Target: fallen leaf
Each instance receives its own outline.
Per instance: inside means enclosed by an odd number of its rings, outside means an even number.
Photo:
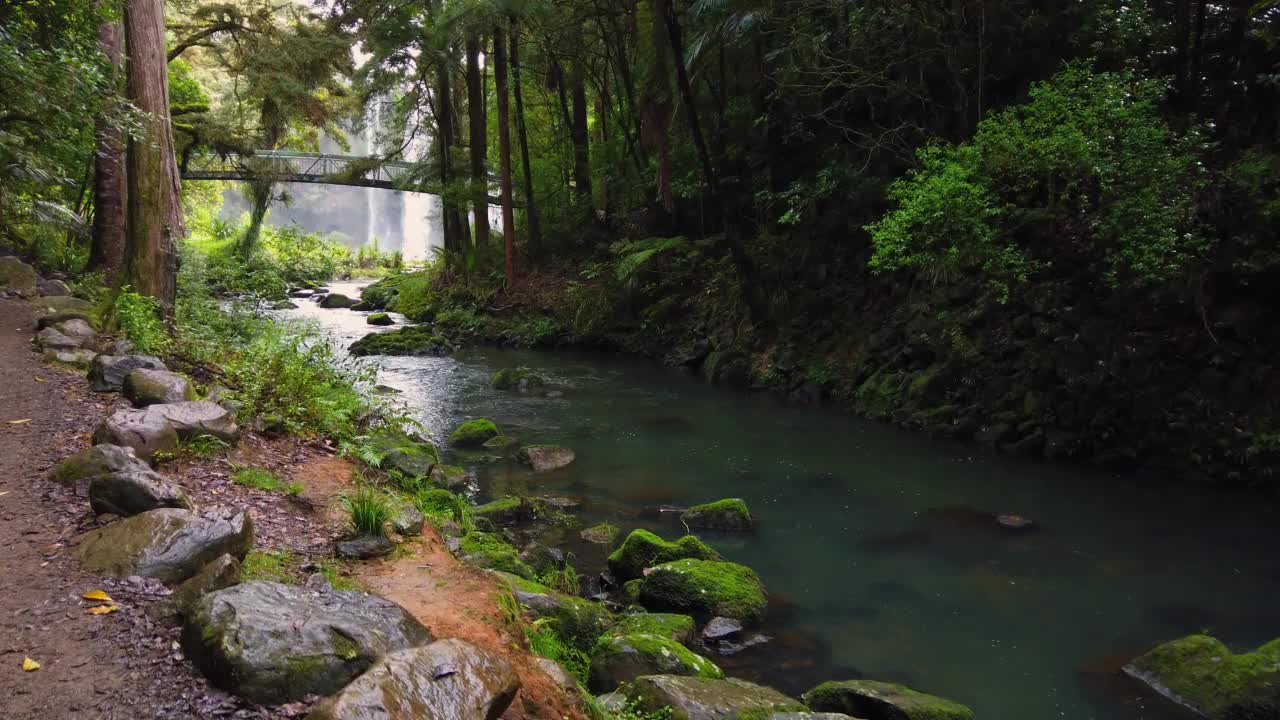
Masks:
[[[31,418],[20,419],[12,420],[8,421],[8,424],[16,425],[26,423],[31,421]]]
[[[113,602],[112,599],[105,591],[99,589],[88,591],[81,595],[82,599],[109,603]]]
[[[114,612],[119,609],[119,605],[102,605],[88,608],[86,612],[93,615],[105,615]]]
[[[29,657],[24,657],[22,667],[25,672],[31,672],[40,669],[41,664]]]
[[[39,383],[43,383],[47,381],[43,378],[39,377],[34,377],[34,380]]]
[[[3,496],[9,494],[10,491],[2,491],[4,492],[0,492],[0,496]]]

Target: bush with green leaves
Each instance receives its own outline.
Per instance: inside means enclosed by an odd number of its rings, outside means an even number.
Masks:
[[[167,351],[170,346],[171,340],[161,319],[157,301],[153,298],[136,293],[126,284],[120,290],[113,301],[111,314],[138,352],[149,354],[158,354]]]
[[[1031,88],[1028,102],[997,113],[981,123],[973,140],[958,146],[932,145],[919,151],[920,167],[889,187],[895,209],[867,228],[875,249],[869,265],[877,271],[912,269],[934,280],[947,280],[976,272],[1006,297],[1009,288],[1048,265],[1082,266],[1112,285],[1155,285],[1173,281],[1201,259],[1211,243],[1197,227],[1195,201],[1205,177],[1199,159],[1203,144],[1197,129],[1175,130],[1160,115],[1166,85],[1128,72],[1097,72],[1078,62]]]

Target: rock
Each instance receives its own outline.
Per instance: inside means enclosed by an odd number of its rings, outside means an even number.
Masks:
[[[149,469],[119,472],[96,476],[89,484],[88,497],[93,511],[100,515],[109,513],[123,517],[127,517],[159,508],[173,508],[192,509],[194,505],[183,489],[170,483],[157,473]]]
[[[81,313],[84,319],[90,319],[95,313],[94,305],[89,301],[67,295],[63,296],[55,296],[43,297],[31,303],[38,308],[37,315],[37,321],[54,314],[65,312]]]
[[[477,418],[462,423],[449,437],[448,442],[452,445],[458,447],[480,447],[488,440],[499,435],[498,427],[490,420],[482,418]]]
[[[620,529],[616,526],[609,523],[601,523],[581,531],[579,534],[582,539],[597,544],[605,545],[611,547],[615,542],[620,533]]]
[[[1207,635],[1192,635],[1160,645],[1123,667],[1125,674],[1140,681],[1170,700],[1212,720],[1227,720],[1280,717],[1280,639],[1274,640],[1249,653],[1234,654],[1217,639]]]
[[[749,530],[754,523],[745,502],[737,497],[693,506],[681,515],[681,519],[688,528],[699,528],[736,531]]]
[[[53,329],[65,336],[79,342],[81,347],[92,343],[96,338],[96,332],[87,320],[77,317],[71,317],[49,325],[46,329]]]
[[[620,547],[608,557],[609,569],[623,581],[640,577],[646,568],[675,560],[690,558],[709,560],[719,559],[719,555],[695,536],[687,535],[673,542],[668,542],[646,530],[638,529],[631,532]]]
[[[370,325],[381,326],[386,326],[393,325],[395,321],[386,312],[375,312],[367,316],[366,323]]]
[[[231,555],[224,554],[208,564],[198,573],[180,584],[167,598],[147,608],[147,614],[154,619],[170,618],[175,616],[184,617],[191,607],[205,595],[241,583],[241,562]]]
[[[36,319],[37,330],[42,330],[46,328],[58,325],[68,320],[81,320],[93,327],[97,324],[97,320],[87,311],[69,310],[55,310],[50,308],[40,311]]]
[[[433,484],[441,488],[453,490],[461,489],[471,484],[473,478],[470,472],[465,468],[460,466],[437,464],[431,469],[430,478]]]
[[[296,289],[292,289],[286,294],[290,297],[295,298],[308,298],[315,294],[315,290],[304,288],[298,288]]]
[[[308,720],[497,720],[511,703],[520,688],[520,680],[511,665],[501,656],[458,639],[446,639],[421,647],[395,651],[376,663],[339,693],[320,705],[307,716]]]
[[[622,714],[627,704],[628,700],[626,696],[619,692],[612,692],[596,696],[596,701],[599,706],[607,712],[616,715]]]
[[[119,410],[106,419],[96,428],[93,438],[94,444],[108,444],[132,448],[137,456],[149,463],[156,452],[173,450],[177,447],[178,436],[173,426],[162,417],[149,414],[147,409]]]
[[[108,444],[98,444],[77,453],[63,460],[50,472],[49,479],[54,482],[67,487],[83,487],[87,489],[89,482],[96,477],[108,474],[134,472],[150,470],[150,466],[138,457],[131,447]]]
[[[46,349],[44,353],[44,359],[83,370],[87,370],[98,353],[92,350],[81,348],[73,349]]]
[[[382,467],[395,470],[410,478],[428,476],[439,461],[439,454],[437,448],[429,442],[418,442],[400,433],[381,433],[370,438],[368,445],[383,455]]]
[[[676,675],[723,679],[724,674],[714,663],[696,654],[673,640],[655,635],[635,634],[631,635],[617,635],[601,639],[592,652],[589,673],[589,689],[595,693],[612,691],[621,684],[646,675]]]
[[[567,564],[567,557],[564,551],[532,540],[520,551],[519,559],[531,567],[536,575],[540,577],[545,574],[555,572],[564,569]]]
[[[281,300],[271,304],[271,309],[275,311],[297,309],[299,306],[295,303],[288,300]]]
[[[37,284],[37,291],[40,296],[68,296],[71,292],[70,288],[63,281],[55,279],[42,279]]]
[[[564,467],[570,464],[575,460],[576,454],[572,449],[549,445],[523,446],[517,454],[517,459],[539,472],[552,470]]]
[[[6,290],[23,297],[31,297],[36,295],[38,284],[40,279],[33,267],[23,262],[19,258],[12,256],[2,256],[0,260],[0,290]]]
[[[141,411],[149,417],[161,419],[169,424],[180,438],[189,439],[202,435],[209,435],[232,444],[238,441],[240,432],[231,412],[216,403],[207,401],[189,401],[151,405]]]
[[[514,389],[524,392],[539,390],[545,386],[544,380],[531,372],[528,368],[520,367],[500,370],[492,374],[490,378],[490,385],[494,388],[500,390],[510,390]]]
[[[167,370],[163,362],[154,356],[142,355],[127,355],[123,356],[99,355],[94,360],[88,375],[91,389],[100,392],[121,392],[127,374],[136,369]]]
[[[810,712],[772,712],[765,716],[763,720],[858,720],[842,713]]]
[[[844,713],[869,720],[972,720],[973,714],[969,708],[946,699],[918,692],[899,684],[870,680],[848,680],[823,683],[805,693],[803,699],[810,709],[815,711]]]
[[[38,346],[45,350],[68,350],[80,348],[84,341],[63,334],[56,328],[51,326],[39,331],[35,337],[35,341]]]
[[[470,510],[473,516],[479,518],[485,518],[497,525],[513,525],[533,520],[540,514],[534,502],[522,497],[507,497],[474,507]]]
[[[403,503],[396,511],[391,520],[392,529],[398,534],[406,536],[418,536],[422,534],[425,524],[425,517],[421,511],[411,503]]]
[[[366,559],[384,556],[390,553],[396,547],[385,535],[363,535],[355,538],[336,542],[335,548],[337,556],[348,559]]]
[[[154,578],[167,583],[180,582],[196,574],[208,563],[225,553],[242,560],[253,543],[253,522],[246,511],[227,508],[198,513],[188,510],[163,508],[142,513],[87,533],[79,544],[78,552],[85,569],[126,577],[134,575]]]
[[[556,683],[560,689],[575,696],[578,691],[578,680],[558,662],[550,658],[538,656],[534,658],[535,664]]]
[[[729,720],[738,718],[766,716],[770,711],[783,712],[803,712],[806,708],[799,702],[773,689],[734,678],[718,679],[673,675],[654,675],[637,678],[628,693],[642,711],[655,712],[664,707],[671,707],[673,720]]]
[[[520,558],[517,549],[494,535],[489,533],[474,531],[463,537],[457,554],[462,561],[473,566],[507,572],[523,578],[532,579],[536,573]]]
[[[711,643],[718,643],[723,641],[734,642],[740,638],[744,629],[742,623],[732,618],[713,617],[702,630],[701,637],[704,642]]]
[[[651,610],[682,612],[704,617],[721,616],[738,620],[748,625],[758,623],[763,617],[768,606],[764,588],[756,573],[746,566],[729,562],[692,559],[684,559],[655,566],[646,573],[641,585],[639,598],[642,605]]]
[[[345,295],[337,293],[332,293],[327,295],[320,301],[319,306],[326,309],[347,308],[355,302],[352,299]]]
[[[182,375],[164,370],[155,370],[140,368],[130,371],[126,376],[122,388],[124,396],[132,402],[135,407],[143,407],[159,404],[176,403],[195,399],[195,394],[190,381]]]
[[[257,702],[275,704],[301,700],[308,695],[332,695],[386,654],[431,642],[431,633],[399,605],[378,596],[365,593],[308,588],[253,580],[205,596],[189,611],[182,633],[182,646],[186,655],[218,687]]]
[[[370,303],[364,300],[360,300],[347,307],[353,311],[368,311],[377,309]]]
[[[515,438],[505,435],[498,435],[484,442],[482,446],[487,449],[498,451],[504,450],[514,445],[518,442]]]
[[[655,635],[672,640],[681,644],[687,644],[692,640],[695,622],[693,618],[687,615],[667,613],[640,613],[622,616],[614,626],[609,629],[609,635],[646,634]]]

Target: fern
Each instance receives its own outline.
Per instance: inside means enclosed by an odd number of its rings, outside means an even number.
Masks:
[[[689,245],[687,238],[680,236],[649,238],[617,245],[613,248],[619,255],[616,266],[616,275],[619,281],[626,283],[631,281],[655,256],[672,251],[688,249]]]

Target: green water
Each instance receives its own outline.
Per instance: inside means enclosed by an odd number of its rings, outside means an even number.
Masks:
[[[773,398],[711,387],[684,373],[618,357],[476,349],[448,358],[383,358],[379,381],[395,387],[437,440],[467,417],[488,416],[521,441],[564,444],[577,450],[577,462],[561,471],[536,475],[504,461],[477,466],[483,496],[513,493],[567,495],[580,499],[584,526],[601,520],[675,536],[683,531],[677,520],[644,512],[659,504],[684,505],[730,496],[745,498],[759,522],[753,534],[706,536],[727,558],[754,567],[771,591],[770,618],[762,630],[772,641],[717,660],[728,672],[798,693],[822,680],[862,676],[895,680],[969,704],[983,720],[1089,719],[1160,720],[1185,717],[1107,670],[1157,642],[1208,628],[1239,650],[1280,636],[1280,570],[1274,550],[1280,537],[1275,508],[1256,499],[1014,458],[829,412],[785,406]],[[490,390],[486,380],[494,369],[521,365],[534,368],[564,397],[536,398]],[[368,332],[361,313],[317,310],[308,303],[296,315],[318,319],[344,342]],[[1020,533],[999,528],[984,513],[1015,513],[1035,521],[1039,531]],[[572,542],[580,570],[601,570],[604,553],[591,545]]]

